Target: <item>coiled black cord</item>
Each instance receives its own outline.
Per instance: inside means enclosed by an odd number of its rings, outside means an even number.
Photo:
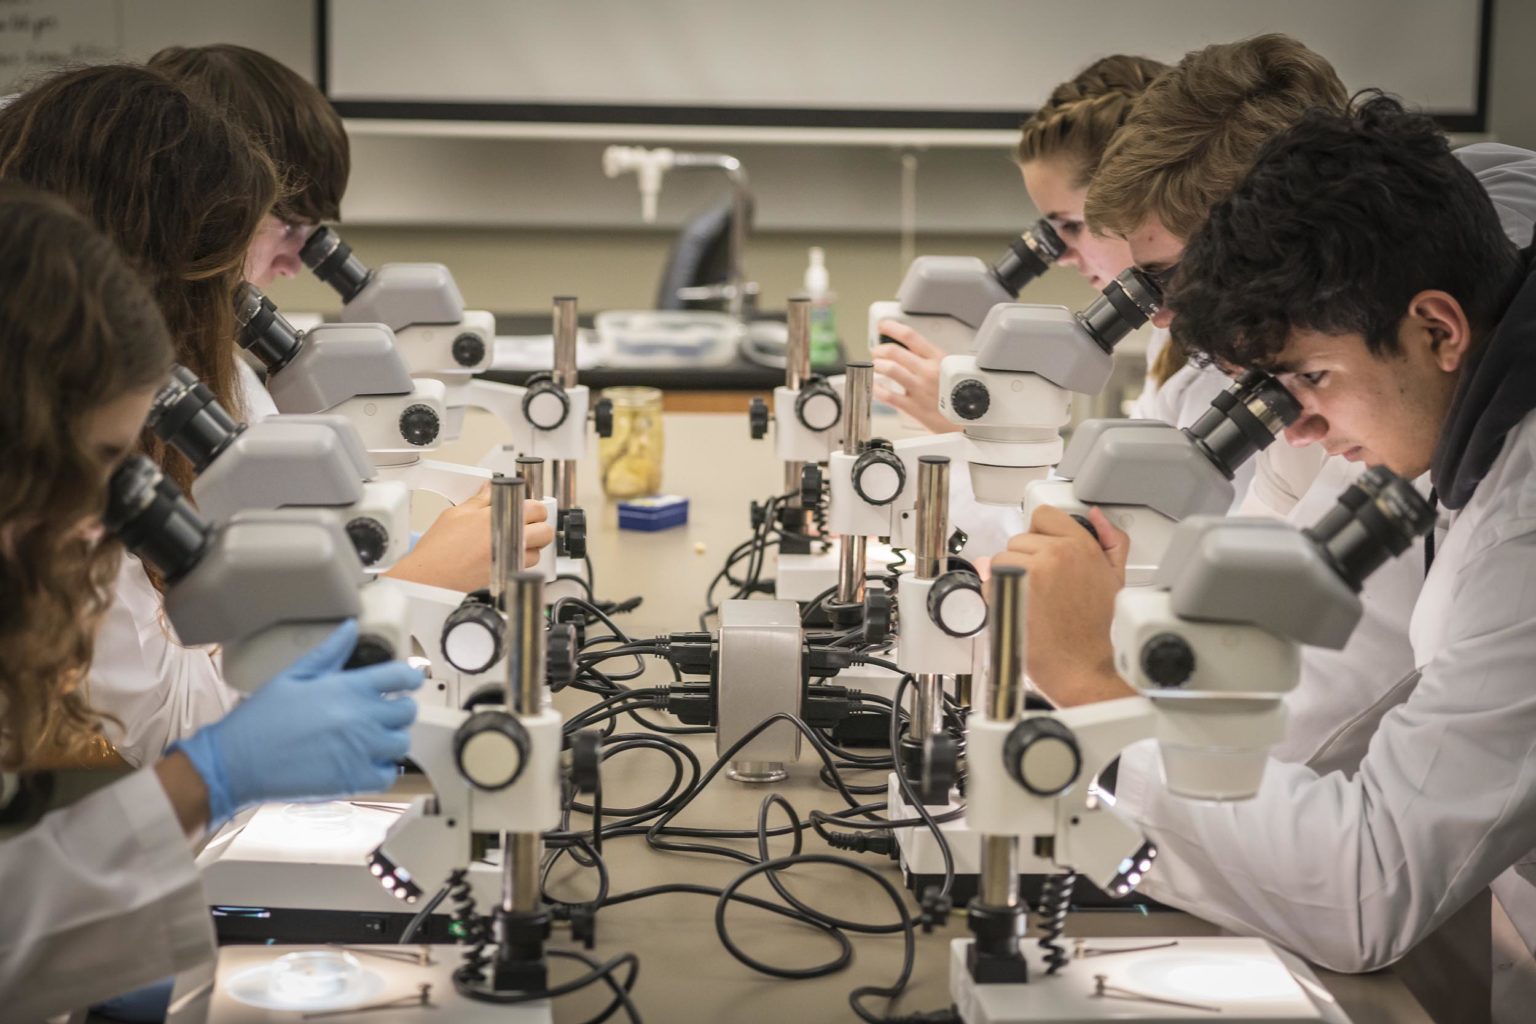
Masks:
[[[1041,933],[1038,945],[1045,952],[1046,974],[1054,974],[1069,961],[1069,957],[1059,940],[1063,934],[1077,876],[1075,871],[1066,871],[1050,875],[1043,883],[1037,912],[1040,921]]]
[[[484,983],[484,966],[492,959],[484,954],[492,939],[491,930],[486,919],[478,913],[472,889],[467,879],[467,869],[457,869],[450,875],[447,885],[449,896],[454,905],[453,922],[458,927],[461,940],[467,947],[464,956],[464,963],[454,974],[456,985],[460,975],[475,983]]]

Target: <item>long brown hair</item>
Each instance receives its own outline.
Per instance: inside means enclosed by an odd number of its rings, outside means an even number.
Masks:
[[[277,198],[278,185],[272,163],[247,134],[158,70],[132,65],[104,65],[65,71],[36,85],[0,111],[0,178],[24,182],[64,196],[114,242],[146,278],[172,336],[176,361],[192,370],[238,418],[244,407],[237,376],[233,300],[243,272],[244,259],[259,224]],[[187,491],[194,473],[188,461],[146,432],[143,447]]]
[[[98,721],[81,690],[99,617],[107,606],[120,552],[116,542],[91,542],[82,527],[105,506],[105,474],[100,454],[89,447],[87,423],[98,409],[128,394],[153,387],[167,375],[172,347],[162,316],[145,283],[110,242],[60,199],[17,184],[0,183],[0,376],[8,391],[0,412],[0,635],[0,768],[24,766],[37,751],[83,752],[98,741]]]
[[[342,120],[322,91],[290,68],[264,53],[232,43],[189,47],[171,46],[151,56],[148,64],[209,99],[217,107],[244,127],[273,159],[288,189],[273,211],[284,222],[313,224],[338,219],[350,172],[350,146]]]

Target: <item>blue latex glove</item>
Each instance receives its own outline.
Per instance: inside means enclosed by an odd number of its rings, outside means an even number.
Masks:
[[[357,640],[357,624],[349,620],[284,672],[273,678],[223,718],[170,748],[184,752],[203,779],[209,793],[210,823],[218,825],[247,805],[274,799],[328,798],[387,789],[396,777],[396,764],[409,750],[409,727],[416,717],[416,703],[402,692],[421,686],[423,674],[400,661],[341,671]]]
[[[129,1024],[152,1024],[163,1021],[166,1017],[173,988],[174,978],[168,977],[134,991],[97,1004],[91,1008],[92,1013]]]

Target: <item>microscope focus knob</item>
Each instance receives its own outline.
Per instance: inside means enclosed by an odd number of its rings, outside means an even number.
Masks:
[[[613,413],[613,404],[611,399],[603,397],[596,402],[593,408],[593,421],[595,433],[601,438],[610,438],[613,433],[614,418]]]
[[[557,552],[573,559],[584,559],[587,553],[586,540],[585,513],[580,507],[560,510],[557,515]]]
[[[557,428],[563,424],[569,413],[570,403],[564,389],[548,378],[530,382],[522,402],[522,410],[527,421],[537,429],[549,431]]]
[[[952,389],[950,397],[951,406],[956,415],[968,420],[978,419],[985,415],[990,406],[990,393],[985,383],[975,379],[968,379],[960,382]]]
[[[800,504],[803,509],[814,509],[820,506],[822,499],[823,477],[819,464],[808,463],[802,467],[800,494]]]
[[[505,623],[501,614],[489,601],[487,591],[478,591],[469,595],[445,620],[441,641],[445,658],[456,670],[470,674],[478,674],[487,670],[500,660]]]
[[[835,390],[822,378],[817,377],[806,383],[800,390],[795,403],[795,415],[805,427],[815,432],[823,432],[835,426],[842,415],[842,402]]]
[[[395,659],[396,655],[393,646],[386,638],[365,633],[360,635],[344,667],[350,670],[384,663]]]
[[[1032,795],[1047,798],[1058,796],[1068,791],[1080,776],[1082,767],[1081,753],[1074,734],[1058,719],[1046,715],[1022,719],[1013,728],[1004,742],[1003,753],[1006,771]]]
[[[749,427],[750,435],[753,440],[760,439],[767,435],[769,424],[769,412],[766,402],[759,396],[754,396],[751,400],[749,406]]]
[[[855,461],[851,471],[853,484],[856,493],[869,504],[879,506],[890,504],[901,494],[906,482],[906,471],[901,459],[891,448],[888,443],[877,439]]]
[[[576,657],[579,652],[576,627],[568,622],[550,623],[546,638],[546,655],[545,659],[547,684],[552,691],[561,689],[571,684],[577,675]]]
[[[515,717],[503,710],[488,710],[473,713],[459,726],[454,736],[454,752],[457,765],[462,776],[480,790],[494,791],[506,788],[516,781],[523,770],[528,755],[529,741],[526,730]]]
[[[346,522],[345,530],[354,547],[362,564],[366,567],[374,565],[381,560],[387,550],[390,538],[387,529],[376,519],[365,517],[358,517]]]
[[[1181,687],[1192,677],[1196,663],[1195,654],[1183,638],[1173,633],[1161,633],[1149,639],[1141,649],[1141,667],[1146,677],[1160,687]]]
[[[486,346],[484,340],[478,335],[472,332],[465,332],[458,335],[454,340],[451,347],[451,355],[457,364],[464,367],[473,367],[478,365],[484,360],[486,353]]]
[[[864,644],[875,645],[885,642],[890,636],[892,632],[896,608],[891,592],[877,587],[866,588],[863,614]]]
[[[970,637],[981,631],[987,623],[987,607],[979,578],[975,573],[964,570],[951,570],[938,577],[929,590],[927,605],[930,618],[946,634],[956,637]]]
[[[440,420],[436,411],[430,406],[423,404],[415,404],[404,410],[400,416],[399,429],[402,437],[410,444],[423,447],[433,444],[438,438],[440,431]]]

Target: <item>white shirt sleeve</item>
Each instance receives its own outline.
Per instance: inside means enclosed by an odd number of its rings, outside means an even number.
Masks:
[[[112,716],[104,724],[109,739],[127,763],[137,768],[154,762],[170,744],[223,717],[239,700],[239,693],[223,681],[217,661],[208,648],[181,645],[164,614],[162,597],[153,587],[138,559],[126,555],[115,586],[115,599],[99,627],[88,689],[93,707]]]
[[[1408,700],[1385,715],[1354,777],[1270,761],[1257,798],[1230,804],[1200,804],[1173,797],[1157,782],[1156,750],[1140,744],[1121,758],[1116,812],[1131,817],[1163,853],[1146,883],[1147,893],[1226,927],[1263,935],[1330,969],[1361,972],[1395,961],[1536,844],[1536,690],[1531,684],[1536,657],[1536,526],[1527,518],[1523,533],[1503,537],[1459,567],[1451,583],[1442,643],[1422,668],[1422,677]]]
[[[242,353],[237,356],[237,370],[245,411],[245,422],[254,423],[278,414],[278,409],[259,377]]]
[[[211,919],[190,848],[158,779],[151,771],[138,771],[43,819],[29,830],[0,841],[0,941],[0,995],[6,1020],[36,1020],[128,992],[211,958],[215,947]]]

